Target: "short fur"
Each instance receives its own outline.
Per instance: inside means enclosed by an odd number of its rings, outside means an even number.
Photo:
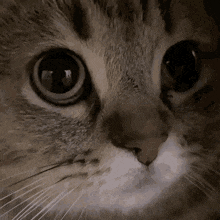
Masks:
[[[220,147],[220,99],[219,50],[218,11],[212,1],[172,0],[119,0],[40,0],[36,1],[20,0],[0,0],[0,7],[0,141],[0,219],[129,219],[160,220],[164,219],[187,220],[204,220],[220,218],[220,166],[219,161]],[[67,106],[57,106],[46,101],[35,93],[31,85],[30,79],[40,55],[58,47],[74,52],[85,65],[88,72],[87,78],[91,81],[89,93],[77,102]],[[199,44],[200,78],[192,88],[182,93],[170,89],[162,63],[164,55],[169,48],[182,40],[191,40]]]

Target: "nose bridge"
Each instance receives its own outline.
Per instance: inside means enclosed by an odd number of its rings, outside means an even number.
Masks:
[[[117,56],[114,56],[107,64],[107,77],[110,83],[108,90],[108,92],[102,101],[102,128],[110,141],[117,147],[131,149],[137,148],[146,153],[147,155],[147,150],[151,154],[153,149],[157,149],[159,144],[154,141],[152,143],[152,138],[153,136],[155,141],[163,132],[165,126],[160,117],[159,111],[159,95],[153,86],[151,77],[152,55],[147,54],[149,50],[143,50],[143,46],[133,45],[132,42],[129,46],[131,47],[129,51],[127,43],[125,47],[120,47],[120,50],[115,48]],[[148,59],[143,58],[148,56]]]
[[[135,99],[137,100],[129,100],[129,99],[124,103],[120,105],[118,105],[117,111],[116,111],[119,116],[121,124],[122,124],[124,133],[130,136],[141,136],[138,138],[142,138],[142,136],[150,135],[150,131],[152,131],[154,122],[158,121],[159,120],[159,116],[157,110],[157,104],[152,101],[141,100]]]

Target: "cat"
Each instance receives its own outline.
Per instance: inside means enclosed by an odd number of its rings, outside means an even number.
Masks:
[[[0,124],[0,220],[51,219],[55,220],[74,219],[92,219],[197,220],[220,219],[220,108],[219,41],[219,12],[218,1],[210,0],[85,0],[0,0]]]

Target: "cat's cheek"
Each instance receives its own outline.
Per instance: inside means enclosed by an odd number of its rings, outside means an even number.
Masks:
[[[88,109],[88,107],[85,101],[81,101],[80,103],[74,104],[72,106],[64,107],[60,107],[52,105],[42,100],[33,90],[28,82],[27,82],[23,85],[22,90],[22,94],[25,99],[32,105],[35,105],[51,112],[51,111],[57,113],[58,113],[65,117],[71,117],[74,119],[82,119],[82,117],[84,117],[89,114]]]

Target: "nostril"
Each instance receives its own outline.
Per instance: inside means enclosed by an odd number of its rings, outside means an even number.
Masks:
[[[143,158],[142,152],[143,154],[143,150],[141,148],[135,147],[128,150],[132,150],[130,151],[137,157],[140,162],[147,166],[148,166],[152,163],[155,158],[150,160],[148,158],[147,161],[145,157],[143,160],[142,156]]]
[[[128,149],[135,155],[133,156],[136,156],[139,161],[140,162],[145,165],[148,166],[153,162],[156,157],[156,155],[153,159],[151,158],[145,156],[147,155],[143,155],[143,150],[139,148],[135,147],[133,148]]]
[[[136,156],[138,156],[139,152],[140,154],[142,150],[139,148],[135,147],[131,149],[132,151],[135,155]]]

